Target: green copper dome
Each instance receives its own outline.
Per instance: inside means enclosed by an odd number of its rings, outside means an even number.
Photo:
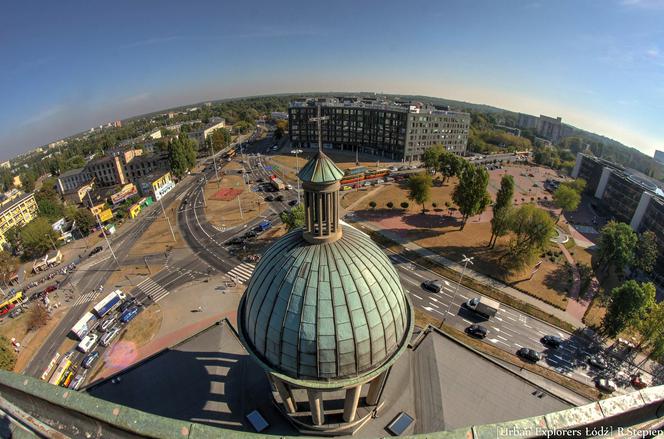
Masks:
[[[281,238],[267,250],[256,267],[240,306],[238,322],[246,346],[269,369],[293,379],[310,381],[326,381],[357,377],[377,370],[394,360],[406,345],[412,331],[412,309],[402,289],[398,275],[390,261],[378,246],[365,234],[349,226],[344,226],[341,239],[330,243],[312,244],[304,240],[301,229],[294,231]]]
[[[344,175],[343,171],[337,167],[335,163],[326,155],[323,152],[319,151],[312,159],[307,162],[299,172],[298,176],[302,182],[321,183],[329,183],[341,180]]]

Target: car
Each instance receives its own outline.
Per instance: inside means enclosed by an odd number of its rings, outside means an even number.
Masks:
[[[265,179],[263,178],[258,178],[256,181],[259,183],[264,183],[265,181]]]
[[[22,308],[18,307],[12,310],[9,315],[10,318],[14,318],[18,316],[23,312]]]
[[[265,198],[265,200],[269,202],[274,201],[274,196],[272,195],[267,195]]]
[[[237,245],[242,243],[243,242],[243,238],[239,237],[236,237],[226,241],[225,245]]]
[[[84,353],[86,353],[95,345],[98,340],[98,335],[96,334],[90,334],[83,338],[83,339],[77,346],[78,350]]]
[[[58,289],[59,288],[55,285],[51,285],[47,287],[46,287],[44,291],[44,293],[48,294],[49,293],[54,291]]]
[[[588,363],[592,366],[599,369],[606,369],[608,366],[606,359],[599,355],[595,355],[593,356],[592,356],[588,359]]]
[[[293,189],[292,185],[288,184],[285,185],[287,186],[285,186],[287,190],[291,190]]]
[[[468,327],[465,330],[468,334],[478,338],[484,338],[487,336],[488,332],[487,328],[481,325],[475,324],[473,324]]]
[[[399,170],[400,169],[396,166],[393,166],[389,168],[389,170],[395,172]]]
[[[71,382],[68,387],[70,389],[74,390],[78,390],[82,384],[85,379],[87,372],[87,370],[83,370],[82,372],[77,374]]]
[[[255,231],[251,230],[247,232],[243,235],[243,237],[248,239],[249,238],[253,238],[257,236],[257,233]]]
[[[134,319],[139,312],[139,307],[135,306],[133,306],[121,314],[120,318],[120,322],[124,323],[125,324],[129,322]]]
[[[298,204],[298,200],[295,199],[288,202],[290,203],[287,203],[291,206],[296,206]]]
[[[85,356],[81,364],[81,366],[85,369],[89,369],[96,361],[99,357],[100,355],[99,351],[95,351]]]
[[[630,378],[630,383],[634,388],[638,389],[642,389],[648,387],[648,381],[644,380],[640,373],[638,374],[632,375]]]
[[[90,251],[89,256],[92,256],[102,251],[103,249],[103,247],[101,246],[97,246]]]
[[[516,354],[523,359],[524,359],[531,362],[536,362],[542,359],[540,353],[532,349],[528,348],[520,348],[517,352]]]
[[[282,195],[278,195],[275,197],[275,201],[279,201],[280,202],[284,200],[284,196]]]
[[[100,324],[98,328],[100,332],[104,332],[112,326],[115,322],[115,317],[111,317],[106,319]],[[129,302],[124,302],[121,306],[129,304]],[[123,312],[124,310],[123,311],[119,311],[119,312]]]
[[[541,342],[545,345],[553,348],[557,348],[561,346],[564,340],[560,337],[555,335],[545,335],[545,336],[541,338]]]
[[[613,380],[603,377],[599,377],[595,380],[595,384],[598,389],[606,393],[610,393],[614,392],[617,388],[616,384]]]
[[[131,298],[123,302],[118,308],[118,313],[121,314],[127,309],[134,305],[136,302],[136,298]],[[115,321],[115,318],[111,319]]]
[[[100,342],[101,346],[107,347],[111,342],[119,333],[121,328],[119,326],[115,326],[108,332],[103,336]]]
[[[441,281],[439,280],[429,280],[422,282],[421,286],[425,289],[436,293],[440,293],[443,289],[443,285]]]

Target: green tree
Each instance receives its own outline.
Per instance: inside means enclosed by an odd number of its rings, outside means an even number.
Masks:
[[[6,286],[15,272],[16,272],[19,266],[19,260],[8,252],[6,251],[0,251],[0,281]]]
[[[373,200],[369,202],[369,207],[370,205],[371,209],[375,209],[377,205],[377,203]]]
[[[0,183],[2,186],[2,191],[7,191],[11,189],[13,182],[13,177],[10,171],[6,169],[1,169],[0,172]]]
[[[431,195],[432,179],[428,173],[424,172],[415,175],[411,175],[407,183],[409,191],[408,199],[414,201],[422,206],[422,213],[425,214],[425,203],[429,200]]]
[[[560,185],[553,194],[553,201],[555,206],[561,209],[556,221],[557,222],[565,211],[569,212],[574,211],[578,208],[581,198],[580,193],[573,188],[569,186],[565,185]]]
[[[493,217],[491,221],[492,233],[489,243],[491,247],[495,247],[495,242],[499,236],[503,236],[508,233],[509,229],[510,209],[514,192],[514,180],[511,175],[505,174],[501,179],[501,185],[497,193],[495,202],[493,208]]]
[[[400,203],[400,207],[403,209],[407,209],[409,207],[409,203],[404,201]]]
[[[279,215],[282,222],[286,225],[289,232],[296,229],[304,226],[305,218],[304,206],[302,204],[298,204],[298,205],[289,210],[282,211]]]
[[[455,154],[451,152],[443,150],[439,156],[439,162],[437,168],[443,176],[444,181],[449,180],[450,177],[454,176],[458,176],[461,172],[466,164],[464,160]]]
[[[664,303],[654,303],[645,317],[639,323],[638,328],[641,338],[639,345],[639,348],[646,347],[650,349],[652,358],[661,358],[664,354]]]
[[[288,121],[286,120],[279,120],[276,122],[276,126],[274,134],[274,139],[279,140],[284,137],[285,134],[288,130]]]
[[[20,175],[20,176],[22,188],[25,192],[30,192],[34,191],[36,178],[37,178],[33,172],[29,171],[27,172]]]
[[[561,186],[566,186],[571,188],[578,192],[580,195],[585,189],[587,184],[585,180],[581,178],[578,178],[571,181],[564,182]]]
[[[651,283],[639,283],[633,280],[628,280],[611,291],[610,302],[603,323],[604,330],[609,336],[614,337],[626,329],[634,327],[638,327],[639,323],[646,317],[648,310],[652,307],[655,302],[655,286]]]
[[[9,371],[13,371],[16,361],[16,354],[12,345],[9,339],[3,335],[0,335],[0,369]]]
[[[391,202],[387,202],[386,205],[389,209],[392,209],[394,206],[393,202],[389,201]]]
[[[35,258],[40,257],[47,253],[52,246],[52,242],[56,241],[58,237],[56,232],[52,229],[51,225],[47,219],[42,217],[38,217],[20,230],[20,237],[26,258]]]
[[[544,210],[532,204],[524,204],[514,211],[509,222],[510,229],[515,235],[510,244],[510,254],[518,265],[526,262],[532,256],[535,251],[545,248],[548,244],[555,231],[554,223],[550,215]]]
[[[651,273],[654,268],[658,255],[658,251],[656,237],[655,233],[649,230],[647,230],[640,235],[635,250],[635,254],[633,260],[633,268],[639,269],[646,273]]]
[[[442,153],[445,151],[444,146],[440,145],[435,145],[427,149],[426,149],[422,155],[422,160],[427,170],[433,169],[434,171],[438,171],[440,168],[440,164],[439,159]]]
[[[213,131],[209,138],[209,141],[215,151],[219,151],[229,146],[232,138],[231,134],[229,130],[225,128],[220,128]]]
[[[599,265],[606,270],[611,267],[620,275],[626,267],[631,266],[633,261],[636,247],[638,242],[638,238],[636,234],[628,224],[620,222],[611,221],[602,228],[598,250],[598,255]]]
[[[183,176],[195,165],[196,159],[196,142],[185,135],[180,135],[168,144],[168,152],[171,170],[179,179]]]
[[[53,188],[47,185],[43,185],[35,194],[35,199],[39,209],[39,214],[45,217],[52,222],[56,221],[64,216],[65,211],[63,203],[62,203],[58,194]]]
[[[97,223],[95,216],[91,213],[89,209],[83,208],[78,208],[74,214],[73,218],[76,222],[77,227],[86,237]]]
[[[459,210],[463,217],[463,221],[460,229],[463,230],[469,217],[482,213],[491,202],[491,198],[487,191],[489,177],[487,171],[483,168],[472,165],[466,165],[463,169],[459,178],[459,182],[455,188],[452,197]]]

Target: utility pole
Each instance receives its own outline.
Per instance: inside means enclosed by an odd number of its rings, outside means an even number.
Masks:
[[[217,180],[217,185],[219,185],[219,181],[218,170],[217,168],[215,155],[213,145],[212,139],[210,139],[210,145],[213,162],[215,173],[215,177]]]
[[[105,239],[107,245],[118,268],[120,268],[119,263],[115,254],[112,248],[109,240],[101,222],[98,214],[95,214],[95,217],[97,220],[98,225]],[[90,195],[90,191],[87,192],[87,193],[90,204],[91,208],[92,207],[94,203],[93,202]]]
[[[474,257],[468,257],[464,254],[461,262],[465,263],[464,264],[460,277],[459,282],[458,282],[454,292],[453,298],[449,305],[447,311],[449,312],[450,308],[452,304],[455,300],[459,289],[459,287],[464,276],[468,263],[473,264],[472,260],[473,262]]]
[[[297,174],[299,174],[299,153],[300,153],[304,152],[300,149],[296,149],[291,151],[291,153],[294,153],[296,157],[296,164]],[[300,180],[298,176],[297,181],[297,195],[298,205],[300,202]]]
[[[165,211],[162,200],[162,197],[159,197],[159,202],[162,209],[162,212],[168,224],[174,243],[176,240],[176,239],[170,220],[166,214]]]
[[[243,218],[243,213],[242,209],[239,194],[237,198],[238,201],[239,209],[241,217],[242,220]]]
[[[57,248],[54,242],[50,236],[49,234],[44,235],[48,238],[52,245],[55,251],[57,251]]]

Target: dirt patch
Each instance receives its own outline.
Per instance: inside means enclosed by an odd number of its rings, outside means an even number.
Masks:
[[[242,175],[230,171],[218,181],[214,179],[207,183],[204,190],[205,202],[205,212],[207,220],[212,224],[220,228],[229,227],[244,223],[253,219],[260,215],[261,211],[267,208],[267,204],[259,194],[250,190],[250,185],[245,185]],[[234,192],[236,195],[231,198],[226,198],[220,199],[215,196],[223,189],[228,193]],[[235,167],[241,166],[233,162],[228,165],[236,165]]]
[[[212,195],[211,199],[215,200],[224,201],[229,201],[234,199],[242,193],[244,189],[222,188],[218,191]]]
[[[137,347],[141,347],[150,341],[159,331],[162,321],[162,315],[160,307],[155,304],[146,309],[137,316],[127,325],[126,329],[121,336],[119,340],[126,342],[132,343]]]
[[[117,288],[123,288],[130,290],[147,277],[155,274],[161,270],[162,266],[161,264],[150,264],[146,267],[145,265],[128,265],[122,266],[120,270],[114,271],[108,279],[105,285],[105,291],[111,291]]]
[[[156,218],[131,249],[128,255],[130,257],[150,255],[166,252],[175,248],[184,248],[186,245],[177,226],[176,217],[176,205],[166,209],[167,219],[163,214]],[[172,238],[175,234],[175,240]]]
[[[390,183],[377,187],[377,191],[374,186],[370,189],[372,196],[363,202],[353,206],[353,210],[359,211],[371,209],[369,203],[372,201],[376,202],[376,212],[387,211],[397,212],[400,214],[414,214],[421,213],[421,206],[408,199],[408,190],[404,184]],[[448,216],[453,215],[457,216],[452,199],[452,193],[456,184],[457,179],[453,178],[443,184],[439,178],[431,189],[431,200],[425,204],[426,209],[432,214],[444,215]],[[352,190],[342,194],[342,206],[347,207],[362,196],[366,194],[366,190],[361,189],[359,190]],[[400,207],[402,202],[407,202],[410,206],[405,210]],[[386,206],[388,202],[393,202],[393,208],[391,209]],[[436,208],[432,207],[435,202]],[[348,201],[343,200],[348,197]],[[447,207],[445,203],[449,203]]]

